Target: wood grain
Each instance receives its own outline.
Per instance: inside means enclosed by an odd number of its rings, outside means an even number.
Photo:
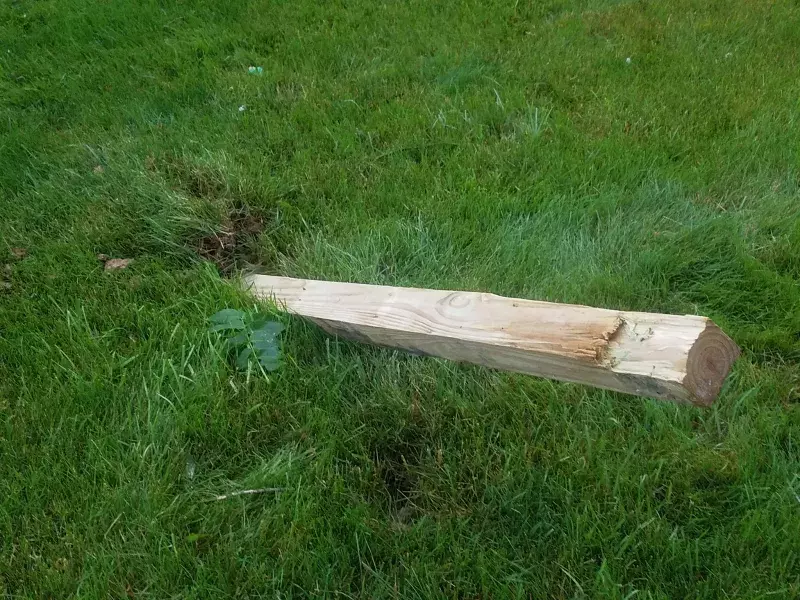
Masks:
[[[246,278],[246,284],[257,297],[270,299],[289,312],[310,319],[331,334],[366,343],[399,348],[413,352],[629,393],[708,407],[717,397],[739,349],[709,318],[620,311],[503,297],[487,293],[432,290],[331,282],[257,275]]]

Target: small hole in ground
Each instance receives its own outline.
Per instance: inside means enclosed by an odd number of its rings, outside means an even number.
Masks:
[[[194,245],[197,254],[203,259],[214,263],[222,275],[229,275],[244,263],[256,263],[258,258],[257,244],[258,236],[264,229],[264,219],[260,214],[246,206],[241,206],[228,212],[219,231],[199,238]]]

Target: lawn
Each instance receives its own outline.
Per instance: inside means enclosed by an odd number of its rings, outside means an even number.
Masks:
[[[800,594],[800,6],[797,2],[545,0],[540,2],[312,2],[9,0],[0,4],[0,575],[0,596],[11,598],[446,598],[797,598]],[[707,315],[737,341],[744,351],[715,406],[704,410],[347,343],[250,300],[235,284],[245,271],[356,282],[471,290],[629,310]],[[208,327],[209,317],[224,307],[266,312],[285,323],[282,366],[275,372],[237,371]],[[133,260],[126,269],[105,269],[99,255]],[[278,491],[216,499],[220,495],[264,486]]]

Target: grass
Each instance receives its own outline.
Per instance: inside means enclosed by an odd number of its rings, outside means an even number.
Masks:
[[[109,2],[17,0],[0,5],[0,260],[4,267],[0,299],[0,595],[16,598],[416,597],[795,598],[800,594],[800,98],[800,9],[796,2],[547,0],[535,3],[331,2]],[[255,308],[206,258],[228,275],[256,264],[262,272],[363,282],[464,289],[624,309],[703,314],[715,319],[744,349],[716,407],[700,410],[344,343],[283,315],[285,365],[271,377],[234,371],[206,330],[208,316],[223,308]],[[135,259],[126,270],[104,271],[96,254]],[[262,486],[284,490],[214,501],[215,496]]]

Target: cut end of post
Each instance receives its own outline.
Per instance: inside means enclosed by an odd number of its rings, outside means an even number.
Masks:
[[[725,380],[733,364],[740,354],[740,350],[734,341],[730,338],[717,326],[709,320],[705,328],[700,334],[687,355],[686,375],[682,383],[693,399],[693,404],[700,406],[710,406],[718,396]]]

